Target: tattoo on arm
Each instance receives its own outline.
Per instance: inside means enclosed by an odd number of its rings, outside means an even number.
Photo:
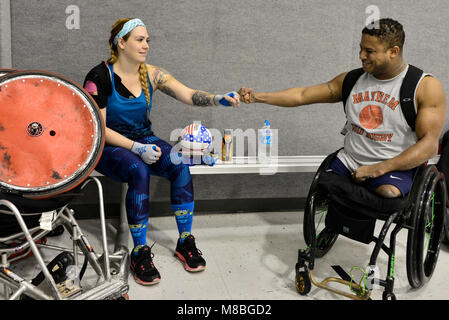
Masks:
[[[327,83],[330,93],[330,97],[333,101],[335,99],[334,94],[334,93],[331,86],[329,82]]]
[[[192,99],[193,105],[200,106],[209,106],[214,105],[213,96],[213,95],[203,91],[197,91],[193,94]]]
[[[174,98],[175,99],[177,99],[175,92],[170,88],[167,86],[164,85],[160,87],[160,90],[164,93]]]
[[[169,74],[165,69],[158,67],[154,70],[153,74],[153,78],[156,85],[159,88],[165,84],[167,82]]]
[[[177,99],[176,94],[171,88],[166,85],[168,78],[170,74],[164,69],[159,67],[156,67],[153,73],[153,77],[156,88],[160,90],[164,93],[174,98],[175,99]]]

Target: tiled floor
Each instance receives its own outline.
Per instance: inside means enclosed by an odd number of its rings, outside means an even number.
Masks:
[[[162,277],[161,282],[154,286],[145,287],[137,284],[131,274],[129,278],[129,297],[133,300],[300,300],[304,299],[321,300],[347,299],[314,286],[308,296],[301,296],[297,293],[294,282],[295,273],[294,269],[297,258],[297,249],[305,247],[302,235],[302,212],[264,212],[260,213],[217,214],[203,214],[195,216],[193,233],[197,240],[197,244],[207,262],[207,270],[199,273],[187,273],[173,255],[178,234],[174,217],[155,217],[150,220],[148,239],[150,245],[156,242],[153,248],[155,264]],[[442,245],[439,260],[433,278],[425,287],[418,290],[412,290],[407,281],[405,260],[407,231],[403,230],[398,234],[395,292],[398,299],[406,300],[449,299],[449,267],[449,246]],[[352,266],[366,268],[373,245],[364,245],[340,236],[333,248],[324,258],[317,260],[314,275],[320,281],[329,276],[337,276],[330,265],[340,265],[348,274]],[[99,223],[95,220],[79,220],[79,224],[98,253],[102,251],[99,245]],[[13,266],[13,271],[27,273],[32,276],[38,272],[33,263],[24,261]],[[383,279],[386,272],[387,256],[381,252],[377,262]],[[61,244],[70,242],[67,232],[61,236],[49,239],[49,243]],[[56,255],[53,251],[43,250],[44,261],[49,261]],[[374,290],[372,296],[376,300],[381,298],[381,290]],[[109,241],[112,250],[114,234],[109,230]],[[360,273],[354,273],[355,280],[360,279]],[[335,288],[347,290],[336,283]],[[116,221],[107,221],[114,225]],[[129,247],[133,246],[130,238]]]

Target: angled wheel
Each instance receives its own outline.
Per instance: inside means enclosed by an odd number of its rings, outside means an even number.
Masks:
[[[429,281],[435,268],[438,258],[440,248],[440,244],[443,236],[444,222],[444,217],[446,213],[446,188],[443,176],[438,172],[434,166],[424,168],[422,184],[417,190],[422,192],[417,194],[411,199],[415,199],[409,222],[412,228],[409,230],[407,244],[407,274],[410,285],[414,288],[419,288]]]
[[[331,248],[335,242],[338,236],[338,234],[330,232],[328,229],[325,229],[325,216],[327,213],[328,200],[327,195],[320,191],[318,187],[318,180],[321,173],[328,168],[336,153],[333,153],[326,158],[320,166],[315,175],[308,193],[304,212],[303,231],[304,239],[308,247],[310,247],[314,252],[314,257],[320,258],[324,256]]]
[[[78,84],[72,80],[47,71],[29,70],[5,73],[0,78],[0,189],[8,193],[13,193],[31,199],[47,199],[73,189],[84,181],[94,169],[102,153],[105,141],[105,124],[95,100]]]

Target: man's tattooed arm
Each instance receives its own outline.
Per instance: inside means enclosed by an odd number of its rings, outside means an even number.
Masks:
[[[193,95],[192,94],[192,99],[193,105],[198,106],[213,106],[215,105],[214,100],[214,95],[203,91],[195,91]]]

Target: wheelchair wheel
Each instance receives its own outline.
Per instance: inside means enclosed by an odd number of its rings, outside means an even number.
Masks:
[[[418,191],[423,191],[420,193],[411,195],[416,195],[409,222],[411,227],[408,234],[407,247],[407,274],[410,285],[414,288],[420,288],[430,280],[437,263],[444,226],[444,217],[446,213],[446,188],[444,178],[433,165],[424,169],[423,181]]]
[[[327,213],[327,208],[328,202],[327,195],[320,192],[317,182],[321,173],[328,168],[336,153],[330,155],[323,161],[313,179],[307,198],[304,212],[303,231],[304,239],[308,247],[312,247],[315,248],[315,257],[319,258],[324,256],[331,248],[335,242],[338,236],[338,234],[329,231],[325,226],[325,216]]]
[[[295,278],[295,282],[296,288],[299,294],[302,295],[307,295],[311,290],[311,280],[309,275],[307,271],[302,271],[298,272]]]
[[[395,294],[393,293],[389,293],[383,292],[382,296],[383,300],[397,300]]]
[[[444,233],[442,243],[448,245],[449,243],[449,209],[448,204],[446,204],[444,228]],[[449,180],[449,177],[448,178]]]
[[[93,171],[101,156],[105,142],[105,123],[95,100],[78,84],[72,80],[51,72],[36,70],[8,72],[0,77],[0,113],[6,121],[2,121],[0,133],[0,191],[30,199],[48,199],[71,190],[81,184]]]

